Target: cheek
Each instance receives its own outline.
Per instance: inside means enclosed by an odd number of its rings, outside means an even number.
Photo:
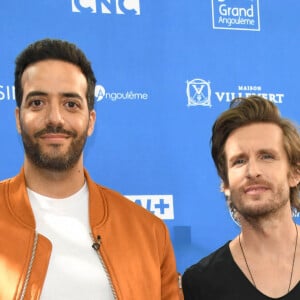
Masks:
[[[90,128],[92,126],[89,124],[87,119],[79,119],[79,117],[75,123],[74,120],[74,119],[65,120],[64,126],[63,127],[68,130],[72,130],[76,132],[77,132],[78,135],[85,133],[88,137],[92,132]]]
[[[34,123],[36,123],[37,119],[30,115],[23,116],[25,115],[21,115],[20,120],[20,126],[24,129],[28,128],[27,129],[32,127]]]
[[[26,131],[28,135],[29,134],[33,134],[33,133],[42,129],[45,127],[45,118],[41,118],[41,117],[34,114],[25,114],[27,115],[21,114],[20,119],[19,125],[20,129],[20,133],[22,131]]]
[[[244,178],[244,173],[242,169],[243,168],[238,168],[240,169],[229,170],[228,173],[228,182],[229,186],[230,186],[234,185],[239,182]]]

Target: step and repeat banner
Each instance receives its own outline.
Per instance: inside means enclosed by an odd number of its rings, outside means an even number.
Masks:
[[[14,59],[28,44],[45,37],[64,39],[77,44],[86,54],[91,61],[97,78],[97,86],[95,91],[97,122],[94,134],[89,138],[84,155],[85,165],[96,182],[118,191],[164,220],[170,231],[180,272],[232,238],[239,232],[239,228],[230,217],[223,195],[220,191],[220,182],[210,155],[210,135],[213,122],[234,97],[259,94],[276,103],[286,117],[300,123],[299,86],[299,71],[300,29],[299,20],[300,2],[293,0],[189,0],[162,1],[143,0],[11,0],[0,3],[0,140],[0,179],[12,176],[19,172],[23,162],[23,146],[15,128]]]

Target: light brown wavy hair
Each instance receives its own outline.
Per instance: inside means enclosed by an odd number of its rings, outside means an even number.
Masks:
[[[228,186],[228,173],[224,148],[228,137],[233,131],[243,126],[259,122],[272,123],[277,125],[282,129],[284,146],[292,172],[300,174],[300,136],[298,127],[290,120],[281,117],[280,112],[276,105],[272,102],[257,95],[253,95],[246,98],[237,98],[232,101],[228,110],[224,111],[217,119],[212,127],[211,146],[211,153],[219,175],[223,182],[224,186]],[[292,209],[297,212],[300,212],[300,199],[299,195],[300,187],[300,182],[296,186],[290,188],[290,200]]]

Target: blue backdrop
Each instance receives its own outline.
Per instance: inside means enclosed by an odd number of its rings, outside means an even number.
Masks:
[[[13,81],[14,61],[17,54],[31,42],[45,37],[66,39],[77,44],[91,60],[97,79],[96,97],[97,125],[93,136],[89,139],[85,153],[85,164],[95,181],[118,191],[157,215],[165,221],[170,231],[177,259],[178,270],[182,272],[190,265],[235,236],[240,230],[231,219],[219,188],[220,182],[210,155],[209,141],[213,122],[220,113],[228,107],[228,103],[233,97],[257,93],[278,104],[283,114],[296,122],[300,120],[298,99],[299,47],[299,20],[300,2],[292,0],[191,0],[187,1],[113,0],[11,0],[0,3],[0,135],[1,139],[0,160],[0,179],[15,175],[21,168],[23,160],[23,146],[15,128],[14,111],[15,105]]]

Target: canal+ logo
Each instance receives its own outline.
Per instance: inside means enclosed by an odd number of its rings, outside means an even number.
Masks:
[[[212,20],[214,29],[235,30],[241,30],[260,31],[260,21],[259,4],[259,0],[212,0]]]
[[[174,218],[174,212],[173,195],[126,195],[125,197],[146,209],[158,217],[165,220],[173,220]]]
[[[83,13],[102,14],[125,15],[140,15],[140,0],[72,0],[72,13]]]

